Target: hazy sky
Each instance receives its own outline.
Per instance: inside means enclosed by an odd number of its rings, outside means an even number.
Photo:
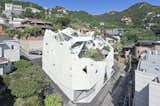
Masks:
[[[36,3],[37,3],[42,6],[45,7],[47,7],[62,6],[70,10],[84,10],[90,13],[95,14],[99,14],[103,13],[107,11],[114,10],[120,11],[125,9],[138,2],[144,1],[150,3],[154,5],[156,5],[160,6],[160,0],[21,0],[24,1],[30,1]]]

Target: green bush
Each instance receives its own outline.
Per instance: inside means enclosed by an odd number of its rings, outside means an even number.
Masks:
[[[147,30],[139,28],[129,28],[131,29],[127,29],[129,30],[127,31],[122,35],[121,42],[123,45],[127,45],[135,43],[137,40],[156,40],[156,36],[151,30]]]
[[[21,69],[26,68],[32,66],[32,63],[29,61],[25,60],[21,60],[15,63],[15,68],[17,69]]]
[[[84,56],[85,57],[94,59],[96,61],[101,61],[105,58],[104,57],[99,49],[98,48],[96,49],[91,49],[87,50]]]
[[[25,100],[22,98],[17,98],[14,104],[14,106],[24,106],[25,104]]]
[[[60,96],[56,94],[52,94],[46,97],[44,102],[45,106],[62,106],[62,101]]]
[[[107,45],[108,46],[105,46],[102,48],[108,51],[110,51],[110,47]]]
[[[18,69],[12,73],[3,77],[5,82],[6,84],[7,82],[8,89],[12,90],[11,91],[11,94],[19,98],[20,96],[20,98],[29,97],[36,94],[40,94],[47,88],[49,81],[47,80],[43,71],[39,66],[30,66],[26,67],[26,65],[21,65],[24,67],[18,67]]]
[[[25,99],[21,98],[17,98],[14,104],[14,106],[40,106],[41,102],[41,101],[38,96],[32,96],[30,97]]]

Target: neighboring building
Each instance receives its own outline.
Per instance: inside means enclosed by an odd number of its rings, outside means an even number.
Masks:
[[[146,52],[142,54],[138,65],[137,70],[135,70],[135,93],[134,97],[133,106],[159,106],[160,102],[160,69],[160,52],[158,51],[149,51],[151,52]]]
[[[8,24],[9,20],[5,18],[0,17],[0,24]]]
[[[115,28],[113,29],[109,29],[105,30],[105,33],[110,36],[120,36],[124,33],[124,29],[122,28]]]
[[[150,30],[152,27],[159,26],[159,23],[146,23],[148,24],[144,25],[145,29],[146,29]]]
[[[14,18],[10,20],[9,19],[9,24],[15,26],[13,27],[20,26],[22,23],[23,21],[24,23],[25,19],[18,18]]]
[[[55,6],[57,7],[53,8],[57,10],[57,12],[60,12],[66,15],[68,15],[68,14],[67,10],[63,7]]]
[[[73,32],[69,30],[67,32],[66,28],[65,30],[60,31],[57,33],[55,33],[49,30],[46,30],[45,35],[43,41],[43,45],[42,66],[43,69],[47,74],[58,86],[70,100],[76,103],[87,103],[91,102],[98,93],[103,87],[105,84],[111,77],[113,73],[114,72],[112,68],[114,63],[114,51],[110,44],[99,38],[93,38],[90,33],[90,35],[80,36],[75,33],[71,33]],[[90,57],[88,53],[92,53]]]
[[[127,25],[128,25],[132,24],[132,20],[131,17],[127,17],[125,15],[122,19],[121,17],[121,22],[123,22]]]
[[[0,75],[3,75],[4,73],[8,73],[12,71],[12,63],[13,63],[20,60],[20,47],[19,43],[15,40],[11,40],[5,37],[1,36],[0,39]]]
[[[37,27],[43,29],[43,30],[48,29],[53,29],[52,24],[52,23],[45,21],[33,19],[27,19],[29,20],[25,20],[21,23],[22,24],[16,27],[18,29],[24,29],[26,27]]]
[[[144,40],[140,40],[136,42],[134,49],[134,53],[137,58],[139,58],[142,53],[146,51],[156,50],[160,51],[160,41],[154,41]]]
[[[104,26],[106,24],[104,22],[100,22],[99,24],[100,26]]]
[[[127,62],[128,64],[129,56],[132,54],[134,45],[130,45],[126,46],[122,47],[122,48],[116,56],[115,56],[118,62],[126,64]]]
[[[30,9],[32,9],[30,10],[34,13],[40,13],[41,11],[41,10],[34,8],[30,7],[26,7],[25,10]]]
[[[21,5],[16,5],[9,3],[5,3],[5,11],[3,13],[8,17],[12,16],[12,13],[16,15],[18,15],[22,13],[23,9]]]
[[[107,36],[105,39],[106,41],[112,45],[113,45],[118,42],[120,42],[120,37],[118,36]]]
[[[50,18],[52,14],[52,8],[45,8],[45,17],[46,17]]]

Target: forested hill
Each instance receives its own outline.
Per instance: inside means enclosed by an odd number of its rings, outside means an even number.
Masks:
[[[140,2],[142,3],[138,3],[125,10],[121,12],[115,12],[111,14],[110,13],[106,13],[101,15],[94,16],[98,19],[97,20],[106,22],[107,23],[113,25],[118,25],[122,26],[125,25],[122,21],[123,18],[126,17],[130,19],[132,23],[131,25],[138,27],[140,27],[144,25],[145,23],[144,19],[145,20],[146,19],[151,20],[155,15],[160,14],[160,6],[154,6],[150,4],[145,2]]]

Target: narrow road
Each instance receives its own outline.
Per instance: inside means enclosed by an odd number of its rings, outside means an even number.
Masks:
[[[32,62],[32,64],[42,66],[42,59],[40,55],[29,55],[26,51],[21,48],[20,53],[21,59],[23,59],[28,60]]]

